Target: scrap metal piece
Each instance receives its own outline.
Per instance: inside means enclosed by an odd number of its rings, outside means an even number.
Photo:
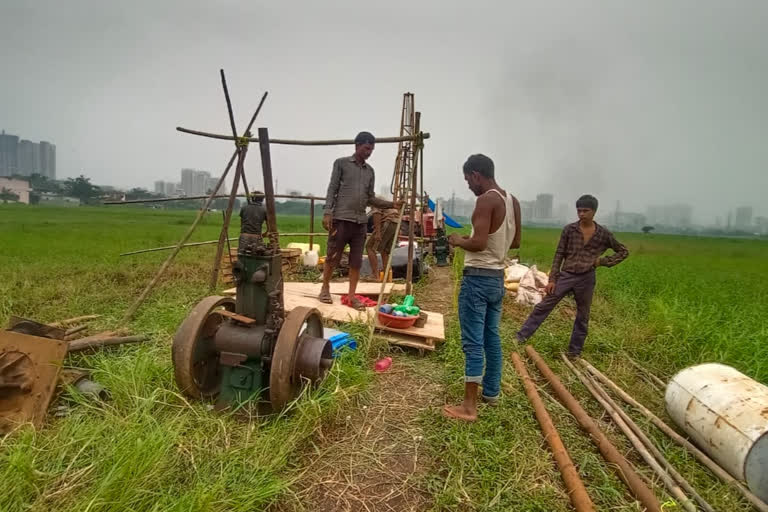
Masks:
[[[11,315],[9,321],[8,330],[24,334],[60,340],[63,340],[67,332],[60,327],[46,324],[33,320]]]
[[[3,384],[0,388],[0,432],[6,432],[23,423],[32,423],[37,429],[41,426],[56,387],[62,363],[67,352],[67,342],[10,331],[0,331],[0,380]]]

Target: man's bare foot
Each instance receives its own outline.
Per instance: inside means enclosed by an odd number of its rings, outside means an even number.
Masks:
[[[476,411],[471,411],[462,404],[455,406],[449,406],[447,405],[443,407],[443,414],[446,418],[472,422],[477,419],[477,415]]]

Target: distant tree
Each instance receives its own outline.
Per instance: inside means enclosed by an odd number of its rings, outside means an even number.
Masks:
[[[654,226],[650,226],[646,225],[647,226],[643,226],[641,229],[643,233],[647,234],[654,230],[655,229]]]
[[[69,178],[65,181],[64,186],[65,193],[69,196],[79,199],[81,203],[86,203],[98,197],[101,192],[99,187],[91,184],[90,179],[82,175],[81,175],[76,178]]]
[[[0,198],[5,204],[9,201],[14,201],[14,202],[19,200],[19,195],[14,192],[10,189],[3,187],[0,191]]]
[[[125,199],[128,200],[146,199],[151,198],[157,198],[162,197],[162,194],[156,194],[149,191],[143,188],[137,187],[131,189],[125,193]]]

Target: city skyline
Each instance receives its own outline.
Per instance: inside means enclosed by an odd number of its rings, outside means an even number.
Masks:
[[[39,174],[50,179],[56,179],[56,145],[44,140],[35,143],[30,140],[24,139],[17,135],[8,133],[3,128],[0,132],[0,177],[23,176],[30,176],[34,174]]]

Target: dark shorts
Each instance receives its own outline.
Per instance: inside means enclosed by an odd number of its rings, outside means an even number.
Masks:
[[[332,265],[336,267],[339,263],[343,252],[346,245],[349,245],[349,267],[355,269],[360,269],[362,264],[363,247],[365,243],[367,228],[366,224],[334,219],[332,225],[328,240],[327,249],[327,260]]]
[[[389,253],[391,249],[397,226],[395,222],[385,222],[381,229],[381,238],[377,243],[371,234],[366,243],[366,249],[375,251],[376,252],[385,252]]]

